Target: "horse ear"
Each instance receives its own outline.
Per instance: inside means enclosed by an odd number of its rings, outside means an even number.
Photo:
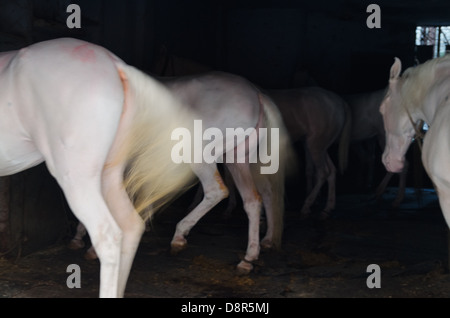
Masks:
[[[395,57],[395,59],[394,63],[391,68],[390,73],[390,81],[397,80],[399,77],[401,72],[401,68],[402,68],[401,62],[399,58]]]

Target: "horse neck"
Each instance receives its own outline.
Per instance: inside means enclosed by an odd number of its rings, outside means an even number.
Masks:
[[[450,57],[435,59],[409,70],[405,71],[406,77],[402,84],[401,91],[403,106],[410,114],[414,121],[424,120],[427,124],[431,124],[436,112],[436,108],[440,106],[445,98],[450,87]]]
[[[449,77],[440,79],[436,81],[434,85],[430,88],[429,92],[425,98],[423,105],[423,119],[427,124],[431,125],[436,115],[443,106],[448,105],[449,94],[450,88],[450,75]]]
[[[355,141],[364,140],[380,134],[384,133],[384,126],[382,117],[379,111],[380,106],[386,93],[386,89],[382,89],[380,90],[344,96],[344,98],[349,105],[352,112],[352,140]]]

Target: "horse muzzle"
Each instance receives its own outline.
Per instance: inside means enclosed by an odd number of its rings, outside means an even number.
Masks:
[[[394,157],[388,154],[384,153],[382,157],[382,161],[387,171],[394,173],[398,173],[402,171],[404,167],[405,158],[403,156],[401,157]]]

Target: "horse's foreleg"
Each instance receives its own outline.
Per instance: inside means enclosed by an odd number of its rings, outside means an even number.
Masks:
[[[259,237],[259,225],[262,205],[261,198],[254,183],[249,164],[245,163],[241,164],[237,163],[228,165],[229,170],[233,177],[236,186],[242,198],[244,205],[244,210],[246,211],[249,221],[248,241],[247,250],[243,260],[236,266],[239,274],[248,274],[253,268],[252,262],[258,259],[260,250]]]
[[[221,201],[228,196],[228,190],[223,181],[219,173],[215,164],[195,164],[192,166],[194,172],[199,179],[203,187],[204,197],[200,204],[196,207],[184,218],[177,224],[175,233],[171,242],[171,252],[175,254],[186,248],[187,242],[185,238],[189,233],[193,226],[208,212]]]

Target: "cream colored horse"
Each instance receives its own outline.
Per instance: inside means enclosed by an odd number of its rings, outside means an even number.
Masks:
[[[383,117],[386,134],[386,145],[382,158],[383,163],[387,170],[395,173],[403,170],[405,161],[405,154],[416,132],[415,128],[418,122],[422,120],[430,127],[424,138],[422,150],[422,159],[425,170],[435,186],[438,193],[441,208],[448,225],[450,225],[450,145],[449,141],[450,131],[450,56],[434,59],[413,68],[408,68],[401,77],[401,62],[397,57],[390,70],[389,89],[379,109]]]
[[[48,169],[60,185],[75,216],[85,224],[100,259],[100,297],[123,297],[131,266],[144,229],[143,217],[151,217],[146,208],[151,204],[156,209],[173,199],[192,179],[193,175],[189,165],[173,163],[171,153],[174,142],[170,137],[174,128],[192,126],[192,118],[185,107],[169,93],[165,87],[135,68],[126,64],[104,48],[75,39],[63,38],[35,44],[20,50],[0,54],[0,176],[15,174],[45,161]],[[129,168],[124,181],[124,171],[128,164]],[[133,198],[135,207],[129,197]]]

